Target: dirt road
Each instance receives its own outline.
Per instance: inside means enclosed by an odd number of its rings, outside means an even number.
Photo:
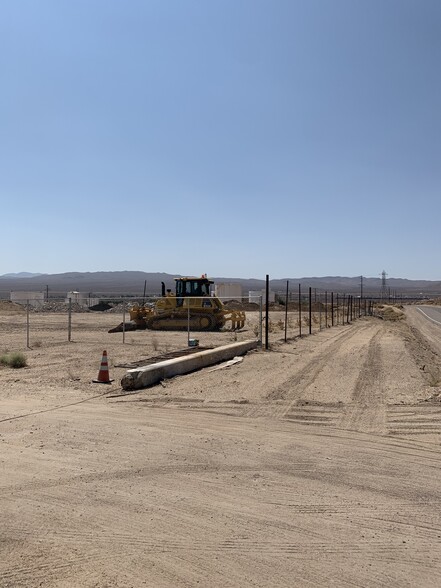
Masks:
[[[125,370],[111,366],[115,383],[110,388],[91,385],[92,343],[51,345],[52,331],[40,333],[41,346],[28,352],[29,368],[23,370],[0,369],[0,517],[0,586],[89,587],[182,587],[437,586],[441,585],[440,445],[441,441],[441,381],[441,327],[410,307],[405,321],[390,322],[369,318],[273,346],[270,352],[250,352],[241,363],[221,370],[208,369],[170,380],[145,391],[125,395],[117,383]],[[130,361],[146,349],[142,347],[110,348],[109,356]],[[64,363],[69,353],[68,375]]]

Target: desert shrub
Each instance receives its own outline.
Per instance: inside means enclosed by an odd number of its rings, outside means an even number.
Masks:
[[[27,365],[27,361],[26,357],[23,353],[19,352],[14,352],[0,356],[0,364],[6,366],[16,369],[24,367]]]

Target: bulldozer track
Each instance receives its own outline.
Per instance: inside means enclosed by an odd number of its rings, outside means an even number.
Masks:
[[[163,317],[159,316],[148,318],[146,323],[148,329],[155,330],[180,330],[184,331],[189,328],[193,331],[209,331],[218,330],[220,327],[214,316],[202,313],[192,313],[190,318],[184,316],[180,317],[167,315]]]

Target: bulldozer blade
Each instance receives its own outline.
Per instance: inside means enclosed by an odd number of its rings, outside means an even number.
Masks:
[[[115,327],[109,330],[108,333],[114,333],[126,331],[133,331],[138,329],[138,327],[135,323],[131,322],[128,322],[124,323],[123,322],[121,323]]]

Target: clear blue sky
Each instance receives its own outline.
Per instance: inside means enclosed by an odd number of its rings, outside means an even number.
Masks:
[[[390,277],[441,279],[440,242],[441,192],[441,1],[437,0],[112,0],[3,0],[0,5],[0,219],[0,273],[133,270],[232,277],[276,278],[332,275],[376,277],[385,269]]]

